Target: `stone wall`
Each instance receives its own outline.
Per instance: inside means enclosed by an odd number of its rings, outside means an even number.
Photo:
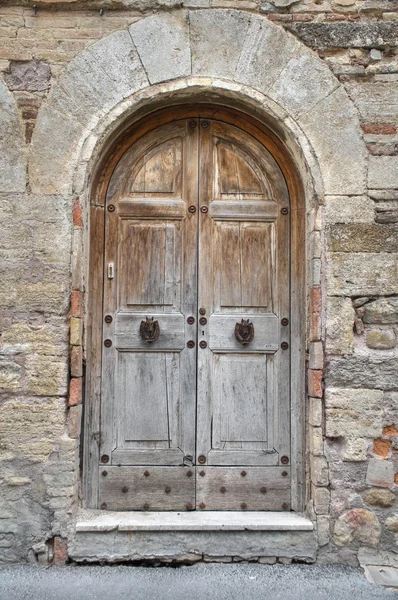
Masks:
[[[310,258],[308,328],[308,512],[317,524],[320,560],[355,564],[359,547],[396,552],[398,527],[398,352],[396,344],[398,321],[398,3],[388,0],[334,0],[257,2],[250,0],[192,0],[182,5],[193,13],[199,8],[235,8],[251,15],[258,14],[293,34],[301,45],[314,51],[346,91],[354,106],[352,120],[358,116],[367,150],[367,188],[344,184],[355,179],[355,155],[348,168],[346,157],[341,164],[341,185],[334,169],[334,195],[317,193],[319,206],[308,210],[308,254]],[[85,281],[82,270],[86,209],[77,191],[50,190],[51,172],[57,169],[68,178],[66,145],[73,150],[81,119],[77,105],[74,119],[64,117],[68,125],[63,131],[45,120],[48,100],[70,64],[97,41],[154,13],[179,12],[180,2],[150,0],[37,2],[37,14],[27,2],[14,0],[0,7],[1,128],[0,133],[0,209],[2,219],[0,277],[1,328],[0,347],[0,561],[64,561],[72,520],[79,503],[80,459],[79,444],[82,398]],[[291,88],[290,115],[300,115],[300,80],[308,55],[299,51],[286,88],[278,93],[287,102]],[[38,147],[34,145],[35,125],[41,117],[41,131],[52,137],[46,173],[28,166],[36,163]],[[324,154],[315,147],[315,159],[326,165],[348,150],[338,137]],[[337,109],[330,117],[337,125],[342,118]],[[211,16],[207,36],[213,35]]]

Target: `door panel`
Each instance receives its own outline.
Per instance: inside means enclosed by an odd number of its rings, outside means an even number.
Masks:
[[[197,496],[206,510],[238,510],[241,504],[233,494],[219,494],[218,483],[235,477],[239,490],[251,497],[253,492],[249,478],[240,478],[232,466],[267,468],[272,481],[276,479],[274,496],[259,497],[251,502],[255,510],[279,510],[290,505],[288,474],[281,483],[271,467],[281,464],[281,456],[290,456],[289,394],[290,366],[289,348],[282,349],[281,344],[289,341],[289,327],[280,322],[290,314],[289,266],[289,220],[281,216],[281,208],[288,205],[287,188],[280,170],[273,158],[255,139],[235,127],[210,120],[202,120],[200,139],[200,169],[201,177],[199,191],[201,214],[199,226],[199,306],[206,315],[206,323],[199,327],[198,369],[197,454],[203,465],[210,465],[208,477],[198,478]],[[266,471],[253,469],[258,474]]]
[[[195,451],[196,348],[188,348],[187,342],[195,336],[195,328],[186,323],[187,317],[196,313],[197,266],[196,261],[197,235],[197,216],[188,210],[189,205],[197,204],[198,132],[185,121],[166,125],[144,136],[129,149],[117,165],[109,185],[106,207],[104,296],[103,359],[101,425],[102,437],[101,454],[105,457],[107,477],[100,476],[100,503],[116,509],[142,509],[147,502],[153,509],[182,510],[194,500],[195,478],[187,478],[185,465],[191,465]],[[143,478],[135,465],[150,466],[150,478]],[[156,492],[173,482],[173,493],[159,492],[159,498],[155,501]],[[122,487],[127,487],[131,492],[121,493]],[[182,493],[174,495],[178,487]]]
[[[210,119],[195,118],[166,124],[144,135],[128,149],[117,165],[109,183],[106,203],[104,277],[104,304],[101,427],[100,504],[111,510],[222,510],[286,510],[290,508],[290,470],[287,466],[290,454],[290,328],[289,218],[280,212],[290,204],[286,184],[276,161],[258,140],[237,127]]]

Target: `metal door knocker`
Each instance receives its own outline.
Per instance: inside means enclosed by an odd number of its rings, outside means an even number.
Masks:
[[[154,321],[152,317],[146,317],[146,321],[141,321],[140,328],[140,334],[142,339],[149,343],[151,343],[157,340],[160,334],[160,329],[158,321]]]
[[[254,336],[254,325],[247,319],[242,319],[240,323],[236,323],[235,328],[235,336],[238,342],[243,345],[247,345],[253,340]]]

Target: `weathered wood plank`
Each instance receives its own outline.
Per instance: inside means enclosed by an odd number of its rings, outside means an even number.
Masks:
[[[197,472],[197,504],[204,510],[288,510],[290,506],[290,476],[289,469],[284,469],[277,467],[246,467],[237,468],[231,467],[205,467]]]
[[[192,469],[181,467],[158,467],[112,467],[100,468],[100,504],[105,503],[108,510],[191,510],[195,502],[195,477]]]
[[[216,220],[239,221],[273,222],[278,217],[279,211],[279,205],[274,201],[260,201],[252,199],[246,199],[241,201],[227,200],[215,200],[210,205],[210,216]]]

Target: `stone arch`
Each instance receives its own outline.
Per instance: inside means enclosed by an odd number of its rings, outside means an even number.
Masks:
[[[39,194],[78,195],[88,200],[91,185],[103,155],[123,128],[159,107],[196,100],[230,103],[264,122],[283,141],[296,163],[306,189],[307,213],[313,206],[313,196],[321,204],[325,196],[361,195],[365,191],[366,155],[356,110],[344,89],[319,57],[283,29],[260,16],[240,11],[215,9],[190,11],[188,20],[185,11],[159,14],[138,21],[125,30],[116,32],[95,43],[75,58],[61,75],[40,112],[33,138],[29,163],[29,182],[33,192]],[[81,231],[75,228],[73,247],[77,258],[72,259],[72,280],[83,290],[79,261],[82,246]],[[317,254],[308,270],[307,281],[315,287],[313,273],[320,272],[321,260]],[[315,248],[320,226],[312,213],[308,233]],[[321,376],[321,367],[314,366],[307,379]],[[298,464],[297,471],[303,483],[303,468]],[[298,436],[294,443],[298,449],[302,442]],[[86,479],[90,479],[89,468],[86,464]],[[84,211],[88,210],[88,202],[83,202]],[[295,415],[302,409],[296,404]],[[310,250],[308,259],[316,255]],[[304,506],[299,500],[298,510]],[[76,387],[82,384],[76,379]]]
[[[0,78],[0,101],[1,105],[0,120],[0,192],[24,192],[26,184],[26,156],[24,148],[23,130],[18,110],[13,95],[8,90],[4,82]]]
[[[76,57],[61,75],[39,117],[33,138],[29,167],[30,185],[38,193],[72,193],[73,173],[77,166],[85,140],[113,112],[115,118],[130,107],[122,103],[134,94],[145,94],[155,86],[176,80],[192,86],[192,77],[205,88],[211,81],[221,88],[232,88],[257,99],[266,111],[269,105],[274,106],[284,130],[305,141],[301,145],[308,144],[307,163],[317,161],[322,181],[317,184],[317,193],[335,195],[362,194],[365,188],[366,156],[356,111],[344,89],[319,57],[283,29],[263,17],[236,10],[192,10],[187,17],[186,11],[160,14],[142,19],[125,30],[111,34],[91,46]]]

